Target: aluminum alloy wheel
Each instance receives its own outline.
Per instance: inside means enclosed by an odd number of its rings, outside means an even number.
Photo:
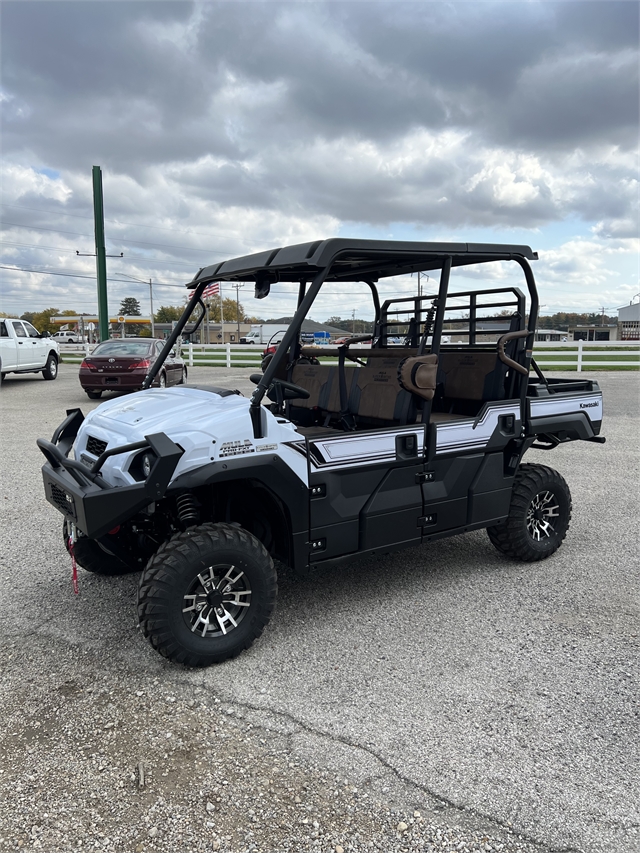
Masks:
[[[536,541],[540,541],[546,537],[550,537],[556,533],[553,520],[559,518],[560,514],[560,508],[556,497],[551,491],[545,491],[535,495],[531,502],[527,511],[526,524],[530,535]]]
[[[247,613],[251,602],[251,590],[248,580],[243,571],[228,566],[210,566],[196,577],[183,600],[183,614],[191,632],[207,638],[223,636],[238,626]]]

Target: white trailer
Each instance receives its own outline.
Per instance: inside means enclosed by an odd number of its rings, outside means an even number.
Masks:
[[[276,344],[280,343],[289,325],[271,324],[257,324],[251,326],[250,332],[245,336],[241,337],[240,342],[246,344],[251,344],[268,345],[269,343]]]

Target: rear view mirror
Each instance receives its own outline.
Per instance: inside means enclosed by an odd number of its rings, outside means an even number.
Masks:
[[[258,273],[256,277],[255,288],[255,298],[262,299],[268,296],[270,292],[270,281],[267,274],[263,273]]]

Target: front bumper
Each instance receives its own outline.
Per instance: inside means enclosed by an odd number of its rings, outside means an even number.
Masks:
[[[183,451],[163,433],[146,436],[144,441],[111,449],[101,456],[91,468],[66,457],[84,417],[78,409],[69,411],[67,419],[57,428],[50,442],[39,438],[37,443],[47,460],[42,469],[46,499],[89,538],[98,538],[129,519],[146,506],[163,497]],[[157,457],[146,480],[134,485],[115,487],[103,480],[99,469],[108,456],[144,449],[148,447]]]

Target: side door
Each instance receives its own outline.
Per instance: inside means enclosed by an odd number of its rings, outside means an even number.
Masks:
[[[16,344],[17,358],[17,365],[18,369],[25,369],[33,366],[33,356],[31,352],[31,344],[22,322],[18,320],[9,321],[12,326]]]
[[[352,553],[374,551],[419,544],[422,536],[421,519],[423,512],[421,482],[425,459],[425,426],[419,424],[411,426],[399,426],[307,439],[307,457],[309,461],[310,503],[310,522],[309,561],[315,563]]]
[[[514,474],[509,465],[513,444],[520,434],[522,422],[520,399],[486,402],[475,417],[444,418],[431,425],[429,436],[429,449],[422,486],[424,503],[423,534],[425,540],[444,531],[471,529],[486,526],[503,518],[508,514]]]
[[[0,319],[0,361],[2,372],[8,372],[16,368],[18,364],[17,355],[17,344],[8,327],[10,320]]]
[[[42,338],[36,328],[26,321],[22,321],[28,336],[29,344],[28,348],[30,352],[30,357],[34,366],[45,366],[47,356],[49,351],[49,347],[47,339]]]

